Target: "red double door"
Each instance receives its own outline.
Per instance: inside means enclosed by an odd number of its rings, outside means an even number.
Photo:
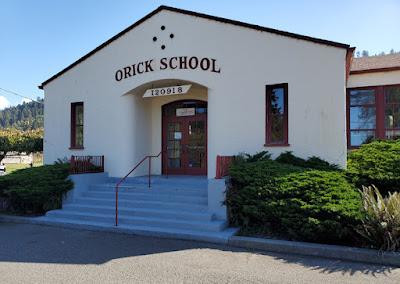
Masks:
[[[163,148],[164,152],[163,159],[163,174],[176,175],[207,175],[207,106],[206,102],[198,101],[179,101],[168,105],[163,108]]]

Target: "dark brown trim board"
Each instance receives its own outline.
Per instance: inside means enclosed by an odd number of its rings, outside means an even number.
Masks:
[[[351,75],[356,74],[363,74],[368,73],[383,72],[398,71],[400,70],[400,66],[395,66],[395,67],[377,68],[373,69],[359,70],[350,71],[350,73]]]

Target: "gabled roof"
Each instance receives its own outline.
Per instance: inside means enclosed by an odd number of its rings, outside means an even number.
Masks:
[[[391,71],[400,70],[400,53],[393,54],[379,56],[363,57],[353,59],[350,74],[360,74],[365,73],[378,72]]]
[[[341,43],[326,40],[303,35],[288,32],[274,29],[251,24],[229,19],[209,15],[186,10],[176,8],[162,5],[124,30],[114,36],[93,50],[82,57],[59,72],[47,80],[42,83],[39,87],[41,90],[47,84],[63,74],[88,58],[92,55],[128,32],[148,19],[161,11],[165,10],[187,15],[198,17],[219,22],[238,26],[251,29],[260,31],[267,32],[279,35],[312,42],[325,45],[341,48],[348,49],[349,45]]]

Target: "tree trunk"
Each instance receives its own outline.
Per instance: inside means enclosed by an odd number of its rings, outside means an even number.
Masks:
[[[2,161],[6,156],[6,153],[0,152],[0,165]]]

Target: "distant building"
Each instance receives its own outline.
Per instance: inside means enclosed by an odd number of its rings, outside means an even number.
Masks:
[[[347,138],[349,147],[352,148],[375,138],[386,139],[400,138],[400,53],[387,55],[356,58],[353,59],[351,67],[350,76],[347,85],[348,89],[347,94],[347,127],[348,131]]]

